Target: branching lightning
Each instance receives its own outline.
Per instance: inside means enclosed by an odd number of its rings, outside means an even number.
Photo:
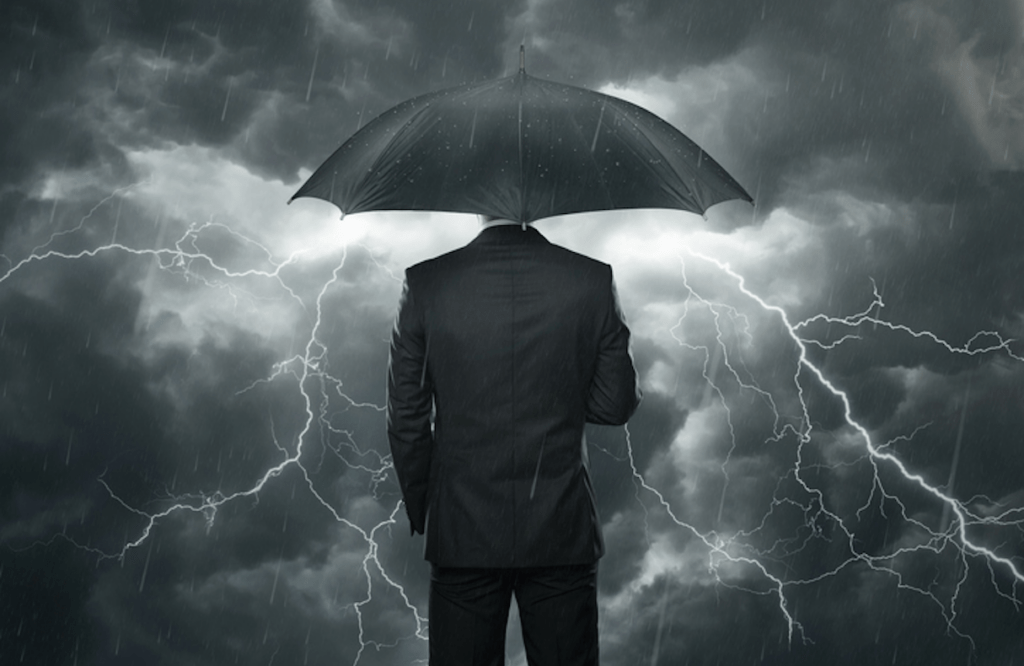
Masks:
[[[136,248],[114,241],[100,246],[69,252],[50,247],[57,240],[81,231],[99,208],[121,194],[121,189],[100,201],[74,228],[52,234],[48,241],[33,248],[25,257],[11,264],[7,271],[0,274],[0,284],[36,263],[58,260],[71,261],[114,253],[153,258],[159,268],[208,287],[234,289],[232,281],[255,276],[273,281],[305,310],[312,309],[313,327],[301,353],[274,364],[270,375],[238,391],[238,395],[289,375],[298,389],[304,406],[303,424],[292,445],[292,452],[272,437],[283,458],[268,469],[247,489],[226,493],[219,490],[171,496],[171,504],[158,512],[145,511],[126,503],[101,475],[98,481],[112,500],[143,520],[143,527],[119,551],[109,552],[80,544],[65,534],[55,535],[102,560],[122,560],[147,541],[160,522],[175,514],[198,514],[204,518],[208,530],[213,527],[220,507],[247,498],[257,501],[264,487],[290,467],[299,471],[309,492],[337,522],[359,534],[366,548],[361,568],[365,583],[365,597],[350,603],[357,620],[359,647],[353,664],[358,664],[367,647],[393,647],[365,635],[363,609],[374,597],[374,572],[399,594],[416,627],[414,638],[426,641],[427,623],[394,575],[389,574],[379,558],[378,534],[394,525],[402,502],[395,499],[386,519],[367,529],[348,519],[315,488],[304,453],[305,445],[320,432],[321,439],[329,440],[323,451],[332,451],[348,468],[368,474],[375,499],[382,500],[375,491],[392,469],[390,457],[359,449],[349,433],[332,425],[327,407],[332,395],[354,408],[383,412],[385,407],[352,399],[343,391],[343,382],[328,372],[328,349],[322,341],[323,300],[336,283],[348,257],[347,247],[326,281],[318,289],[310,309],[281,273],[299,260],[301,252],[295,252],[282,262],[275,262],[271,251],[256,241],[214,221],[189,226],[170,248]],[[217,227],[243,243],[258,248],[273,269],[231,270],[199,247],[203,232]],[[342,453],[344,447],[355,457],[376,459],[372,464],[353,462]],[[48,546],[52,539],[28,547]],[[371,253],[372,262],[381,266]]]
[[[701,529],[681,517],[670,496],[650,483],[636,461],[628,428],[626,461],[637,487],[650,494],[673,522],[705,545],[709,570],[719,584],[773,597],[791,640],[813,641],[791,604],[791,592],[853,567],[864,567],[893,579],[898,587],[933,602],[950,632],[974,643],[958,626],[959,594],[973,565],[987,567],[998,593],[1019,608],[1018,588],[1024,581],[1022,565],[972,537],[968,530],[977,526],[1024,527],[1024,510],[1011,508],[988,515],[942,490],[908,467],[892,450],[897,440],[912,439],[916,432],[881,443],[854,417],[850,399],[808,356],[809,348],[831,349],[858,339],[855,330],[866,324],[933,343],[953,355],[1003,354],[1015,361],[1024,361],[1010,341],[996,331],[981,331],[959,346],[929,331],[918,331],[879,316],[885,304],[876,286],[871,303],[861,312],[841,318],[821,314],[793,324],[783,309],[767,302],[747,288],[743,277],[722,262],[696,253],[692,257],[715,266],[753,306],[778,320],[792,343],[795,359],[790,381],[799,399],[796,414],[787,413],[775,396],[744,371],[742,355],[734,353],[727,339],[726,321],[745,339],[752,340],[751,326],[739,309],[704,298],[690,283],[683,260],[684,310],[671,334],[684,350],[702,355],[707,400],[715,398],[724,409],[731,445],[720,466],[724,482],[715,529]],[[361,537],[365,550],[361,563],[366,595],[351,604],[357,618],[359,647],[353,663],[358,663],[367,649],[391,646],[365,633],[363,609],[373,599],[375,575],[402,597],[405,611],[415,623],[415,639],[426,640],[427,623],[394,574],[388,572],[379,557],[379,534],[397,523],[401,502],[393,499],[386,518],[369,529],[356,524],[317,490],[309,469],[318,462],[306,446],[315,438],[329,442],[321,456],[331,451],[349,468],[367,474],[374,499],[383,502],[376,490],[391,472],[390,456],[359,448],[351,433],[332,424],[328,408],[334,398],[353,408],[383,412],[383,407],[350,398],[341,381],[330,373],[327,347],[323,341],[324,299],[337,283],[348,256],[347,249],[308,303],[288,280],[285,270],[301,261],[301,251],[277,262],[272,252],[256,241],[212,220],[191,226],[168,247],[137,248],[116,240],[116,230],[109,243],[75,251],[58,250],[53,244],[83,230],[98,209],[123,193],[118,191],[100,201],[72,230],[56,233],[16,262],[6,258],[9,268],[0,275],[0,285],[34,265],[49,261],[74,261],[109,253],[151,258],[158,268],[207,287],[233,290],[239,278],[259,278],[273,282],[309,314],[313,324],[301,352],[276,363],[268,376],[238,390],[239,395],[273,382],[290,381],[297,387],[304,410],[301,429],[289,445],[273,440],[281,459],[246,488],[226,493],[219,490],[173,495],[170,505],[157,512],[146,511],[125,502],[103,476],[98,479],[112,501],[142,520],[142,528],[115,553],[75,543],[69,536],[57,535],[99,558],[123,560],[150,538],[161,522],[176,514],[198,514],[212,527],[222,506],[244,499],[257,500],[264,487],[292,467],[304,478],[306,490],[337,522]],[[887,553],[870,553],[859,547],[855,527],[830,505],[825,493],[809,479],[805,454],[814,444],[815,428],[806,394],[813,387],[822,388],[842,405],[844,421],[864,450],[862,458],[872,469],[872,487],[857,516],[874,506],[883,513],[889,505],[924,536],[917,544],[898,547]],[[726,390],[718,378],[720,371],[766,406],[775,419],[765,443],[773,446],[791,437],[795,441],[794,462],[788,476],[803,492],[799,499],[778,491],[757,525],[729,532],[720,528],[729,484],[729,466],[738,443]],[[810,576],[789,577],[772,563],[821,536],[823,522],[832,526],[845,545],[846,559]],[[906,579],[895,563],[914,554],[954,552],[962,567],[952,590],[945,595]],[[270,269],[232,270],[201,249],[202,235],[215,228],[260,251]],[[939,531],[909,514],[898,490],[883,478],[885,469],[930,496],[952,519]],[[807,534],[777,540],[767,546],[756,544],[774,513],[785,508],[798,510],[805,518]],[[716,334],[713,345],[688,342],[678,331],[696,308],[710,313]],[[754,590],[720,572],[726,562],[753,572],[765,584]],[[805,332],[819,321],[852,331],[828,343],[811,337]],[[996,582],[996,570],[1009,575],[1013,581],[1007,590]],[[370,259],[382,270],[393,276],[370,252]]]
[[[747,300],[779,319],[797,354],[793,378],[801,413],[797,419],[785,419],[769,392],[763,390],[752,380],[744,380],[730,358],[722,319],[731,318],[742,333],[750,329],[746,320],[735,308],[705,299],[690,285],[684,258],[682,275],[686,298],[682,315],[671,333],[681,347],[704,355],[704,380],[723,406],[732,443],[721,468],[725,483],[723,502],[729,479],[726,466],[737,444],[727,399],[711,367],[717,358],[740,390],[752,392],[769,406],[776,422],[766,443],[779,443],[788,433],[796,437],[796,459],[789,473],[806,494],[804,503],[778,494],[756,528],[725,534],[713,529],[703,531],[678,517],[662,492],[650,485],[636,465],[628,431],[626,440],[634,483],[654,496],[672,521],[701,541],[709,552],[709,568],[720,584],[734,586],[717,575],[723,561],[753,567],[770,587],[787,626],[790,642],[797,633],[805,641],[811,641],[800,621],[790,612],[788,591],[795,587],[811,585],[850,567],[861,566],[894,578],[899,589],[918,594],[933,603],[944,618],[949,632],[975,644],[972,637],[961,632],[957,624],[959,595],[974,563],[988,568],[996,592],[1019,609],[1018,585],[1024,584],[1024,571],[1019,563],[994,551],[967,532],[973,526],[1024,527],[1024,512],[1019,508],[1004,509],[995,515],[983,515],[913,471],[889,449],[898,439],[911,439],[924,425],[909,434],[881,444],[853,415],[849,396],[834,384],[808,357],[808,346],[830,349],[858,337],[850,333],[829,344],[800,334],[812,324],[821,321],[853,329],[865,323],[932,342],[952,354],[975,355],[1002,353],[1013,360],[1024,361],[1010,346],[1014,342],[993,331],[979,331],[960,347],[929,331],[918,331],[869,313],[881,311],[885,304],[875,286],[873,302],[862,312],[846,317],[815,316],[793,324],[784,309],[770,304],[747,288],[743,277],[715,258],[691,252],[691,256],[715,266]],[[916,545],[899,547],[885,554],[871,554],[858,547],[855,531],[841,515],[829,508],[824,492],[807,481],[803,450],[811,445],[814,428],[806,395],[814,380],[842,405],[845,424],[855,432],[873,472],[870,496],[856,512],[857,518],[875,502],[884,514],[884,500],[897,507],[901,518],[926,536]],[[819,521],[824,520],[834,526],[845,541],[847,556],[843,561],[809,577],[787,577],[772,571],[768,563],[793,549],[792,543],[777,542],[767,549],[755,547],[749,539],[762,529],[777,507],[794,506],[803,513],[811,535],[820,535]],[[952,548],[961,566],[958,578],[947,596],[907,580],[895,565],[900,558],[924,552],[935,555]],[[924,492],[954,518],[951,524],[938,531],[908,514],[899,490],[888,488],[880,473],[883,466],[896,470],[900,478]],[[716,349],[687,342],[677,332],[690,313],[691,301],[710,312],[714,324]],[[1001,589],[996,580],[996,569],[1011,577],[1010,589]],[[807,541],[797,539],[795,550]],[[723,517],[720,504],[718,522]]]

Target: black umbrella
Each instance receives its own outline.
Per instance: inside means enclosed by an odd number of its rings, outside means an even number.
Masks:
[[[664,120],[632,103],[593,91],[531,77],[524,72],[522,47],[519,72],[511,77],[446,89],[414,98],[389,109],[354,134],[318,168],[292,198],[318,197],[334,203],[346,214],[375,210],[413,210],[475,213],[524,222],[557,215],[587,211],[638,208],[671,208],[700,213],[718,202],[734,199],[753,201],[744,189],[696,144]]]

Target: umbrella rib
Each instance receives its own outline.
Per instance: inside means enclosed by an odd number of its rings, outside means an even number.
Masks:
[[[692,175],[687,179],[687,174],[681,173],[671,162],[665,161],[667,166],[679,181],[689,181],[691,193],[690,197],[673,189],[677,197],[683,200],[690,199],[697,207],[702,215],[714,204],[737,197],[720,198],[719,194],[721,187],[710,188],[705,181],[699,180]],[[649,151],[656,155],[662,153],[655,146],[644,127],[636,122],[627,112],[631,109],[636,109],[643,113],[651,115],[659,121],[671,127],[667,122],[644,109],[629,102],[609,96],[613,106],[620,114],[637,132],[643,139]],[[691,144],[698,152],[699,158],[698,165],[706,159],[713,165],[715,174],[723,185],[734,187],[749,198],[749,194],[699,145],[680,131],[680,136]],[[700,194],[711,195],[706,206],[701,199],[705,198]],[[662,184],[667,183],[668,179],[661,178]],[[698,192],[697,186],[701,186],[702,192]]]
[[[568,213],[620,208],[649,207],[675,208],[701,213],[714,204],[731,199],[752,199],[733,177],[693,141],[660,117],[630,102],[603,93],[529,77],[521,70],[517,75],[481,84],[467,84],[419,96],[392,108],[358,131],[323,163],[292,198],[314,196],[332,201],[347,214],[369,210],[445,210],[497,214],[519,222]]]
[[[630,117],[628,112],[634,105],[616,98],[612,98],[614,106],[622,118],[632,126],[643,140],[645,148],[652,154],[663,154],[657,148],[643,127]],[[697,181],[693,178],[685,179],[687,174],[681,173],[669,160],[660,160],[676,176],[679,181],[690,180],[690,196],[686,197],[687,192],[680,192],[673,188],[671,190],[677,199],[685,202],[689,199],[699,210],[702,216],[710,205],[704,206],[696,189]],[[660,178],[663,189],[670,179]],[[703,153],[703,149],[694,142],[690,140],[698,150]],[[634,107],[646,113],[650,113],[640,107]],[[616,102],[622,102],[622,108]],[[658,118],[662,122],[668,122]]]
[[[520,85],[519,92],[519,190],[522,194],[519,199],[519,222],[526,221],[526,165],[522,157],[522,88]]]
[[[598,165],[597,160],[595,159],[593,149],[586,154],[605,195],[606,208],[614,208],[614,203],[609,192],[608,184],[603,173]],[[583,130],[574,118],[570,116],[570,121],[576,133],[583,139]],[[595,137],[594,145],[596,145],[596,132]]]
[[[601,185],[602,190],[605,194],[607,207],[613,206],[607,182],[603,174],[598,166],[597,161],[594,157],[593,149],[596,144],[600,124],[603,120],[604,110],[604,103],[603,103],[598,122],[598,127],[595,131],[594,137],[591,145],[591,149],[588,153],[588,158],[593,170]],[[569,119],[572,126],[579,139],[583,142],[585,135],[583,129],[578,123],[575,117],[569,114]]]

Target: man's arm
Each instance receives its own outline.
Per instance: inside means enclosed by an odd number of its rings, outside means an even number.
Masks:
[[[630,349],[630,333],[620,306],[609,266],[609,285],[596,367],[587,402],[586,422],[602,425],[623,425],[633,414],[643,398]]]
[[[423,534],[425,527],[429,477],[433,447],[433,437],[430,423],[433,395],[432,385],[426,371],[427,342],[422,320],[406,279],[404,283],[391,341],[387,389],[387,430],[394,466],[410,522],[412,532]]]

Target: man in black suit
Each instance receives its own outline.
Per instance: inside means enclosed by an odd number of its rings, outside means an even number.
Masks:
[[[552,244],[531,226],[485,218],[483,231],[467,246],[408,268],[392,338],[388,380],[388,434],[395,467],[413,532],[426,534],[425,557],[432,565],[429,607],[431,666],[503,665],[505,631],[512,593],[516,596],[530,665],[598,664],[596,564],[605,549],[589,473],[584,424],[622,425],[633,415],[641,396],[629,345],[629,332],[617,300],[610,266]]]

